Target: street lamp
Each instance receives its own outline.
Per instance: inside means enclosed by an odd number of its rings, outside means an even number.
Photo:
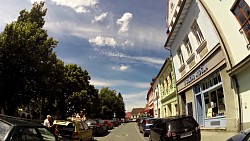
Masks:
[[[179,99],[177,90],[177,86],[176,81],[177,81],[176,77],[174,64],[173,59],[172,52],[171,48],[167,47],[164,47],[165,49],[169,51],[170,55],[170,58],[173,71],[174,75],[175,83],[174,82],[175,87],[175,91],[177,99],[177,110],[179,116],[180,114],[180,110]]]

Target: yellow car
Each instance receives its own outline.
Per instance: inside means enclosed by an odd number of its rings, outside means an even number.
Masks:
[[[59,120],[55,120],[53,123],[53,125],[54,129],[53,129],[55,134],[59,136],[60,140],[65,141],[87,141],[94,140],[94,137],[92,131],[85,122],[81,121],[75,121]]]

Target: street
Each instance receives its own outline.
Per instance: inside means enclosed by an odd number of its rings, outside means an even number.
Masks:
[[[115,127],[112,131],[111,129],[108,134],[104,136],[99,137],[95,137],[95,141],[147,141],[149,140],[148,137],[142,137],[144,136],[140,133],[139,132],[137,125],[135,122],[132,122],[121,125],[119,127]],[[205,131],[201,131],[201,136],[202,134],[201,141],[224,141],[235,134],[236,133],[219,132]]]

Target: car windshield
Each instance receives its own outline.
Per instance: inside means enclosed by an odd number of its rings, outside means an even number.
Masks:
[[[56,129],[57,129],[60,135],[71,135],[73,131],[74,132],[75,131],[75,127],[73,123],[69,123],[68,125],[57,125]]]
[[[148,119],[148,124],[153,124],[156,120],[157,119]]]
[[[9,130],[11,126],[1,121],[0,122],[0,140],[4,140],[5,136]]]
[[[193,118],[187,117],[189,118],[185,118],[173,120],[169,122],[170,123],[166,125],[170,127],[168,128],[171,130],[176,130],[186,128],[193,128],[197,125],[195,120]]]

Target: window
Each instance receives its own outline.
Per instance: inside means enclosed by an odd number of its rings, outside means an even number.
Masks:
[[[187,35],[186,37],[183,42],[184,42],[184,44],[186,48],[188,55],[189,57],[191,55],[193,51],[192,52],[192,47],[188,37]]]
[[[185,64],[184,63],[184,61],[182,53],[180,48],[178,49],[177,50],[177,54],[181,65]]]
[[[225,111],[225,103],[224,99],[223,88],[221,87],[215,90],[210,91],[206,93],[204,93],[205,108],[206,112],[206,118],[214,117],[218,116],[222,116],[226,114]]]
[[[170,72],[169,76],[170,82],[169,82],[171,86],[172,84],[172,76]]]
[[[193,33],[196,38],[197,41],[200,46],[204,40],[204,38],[200,29],[196,20],[195,20],[191,27],[191,29]]]
[[[250,14],[250,9],[249,5],[244,1],[246,0],[238,0],[234,6],[233,5],[232,11],[237,19],[241,26],[241,31],[243,30],[248,40],[249,42],[250,40],[250,20],[249,22]]]

